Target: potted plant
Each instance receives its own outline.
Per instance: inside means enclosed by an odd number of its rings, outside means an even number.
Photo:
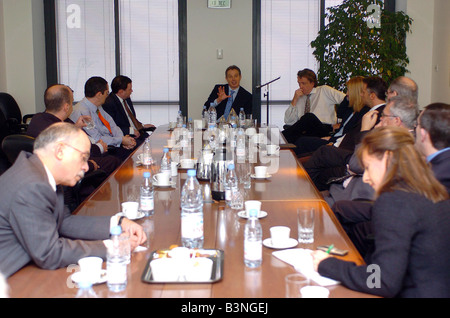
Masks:
[[[329,23],[321,29],[316,39],[310,43],[314,50],[313,54],[320,64],[318,75],[319,82],[343,91],[349,78],[358,75],[364,76],[379,75],[388,83],[393,79],[406,73],[409,61],[406,51],[406,37],[412,23],[412,19],[402,12],[393,12],[385,10],[381,0],[346,0],[341,5],[329,8],[325,15]]]

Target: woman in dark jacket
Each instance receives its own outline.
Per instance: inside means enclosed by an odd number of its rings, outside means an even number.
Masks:
[[[387,297],[450,297],[450,271],[448,270],[450,262],[450,201],[445,187],[437,181],[428,165],[414,147],[415,139],[406,129],[395,127],[378,128],[367,134],[358,150],[358,156],[364,169],[363,181],[371,185],[375,191],[376,198],[372,211],[372,227],[374,235],[375,249],[367,265],[357,266],[353,263],[340,260],[320,251],[312,252],[315,267],[321,275],[337,280],[350,289]]]

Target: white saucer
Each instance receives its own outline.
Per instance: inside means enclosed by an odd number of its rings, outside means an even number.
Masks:
[[[176,186],[176,182],[171,182],[170,184],[164,185],[160,185],[155,182],[152,184],[157,187],[164,188],[174,187]]]
[[[132,218],[127,217],[127,219],[131,220],[135,220],[140,219],[144,217],[145,217],[145,213],[143,212],[138,212],[138,215],[136,217]],[[123,212],[119,212],[118,215],[125,216]]]
[[[106,282],[107,280],[107,271],[103,269],[101,271],[100,279],[96,282],[92,283],[95,285],[96,284],[101,284]],[[81,272],[80,271],[73,273],[71,276],[71,278],[73,282],[78,284],[80,281],[81,276]]]
[[[245,210],[238,212],[237,215],[242,218],[248,219],[248,216]],[[260,213],[258,217],[259,218],[263,218],[267,216],[267,212],[263,211],[260,211]]]
[[[267,175],[263,177],[258,177],[254,174],[251,174],[251,178],[256,179],[267,179],[272,177],[273,176],[269,174],[265,174]]]
[[[263,241],[263,245],[269,248],[278,249],[285,249],[294,247],[298,245],[298,241],[296,239],[292,238],[288,239],[285,244],[282,245],[284,246],[274,246],[272,243],[272,239],[270,238],[268,238]]]

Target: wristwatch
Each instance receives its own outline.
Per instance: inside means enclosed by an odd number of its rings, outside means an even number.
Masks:
[[[118,223],[118,226],[121,226],[122,223],[124,218],[126,217],[124,216],[120,216]]]

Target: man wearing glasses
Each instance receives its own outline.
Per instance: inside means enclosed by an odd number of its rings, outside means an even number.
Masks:
[[[110,227],[119,224],[118,216],[86,216],[72,215],[64,205],[64,198],[62,186],[74,186],[88,170],[88,162],[91,144],[87,136],[80,129],[69,123],[55,123],[39,134],[35,141],[33,154],[24,152],[20,154],[13,166],[0,177],[0,271],[7,277],[11,275],[30,262],[43,269],[54,269],[74,264],[81,258],[87,256],[98,256],[106,259],[106,241],[109,237]],[[124,231],[129,232],[132,249],[145,242],[146,237],[141,226],[127,219],[122,219],[121,225]]]

